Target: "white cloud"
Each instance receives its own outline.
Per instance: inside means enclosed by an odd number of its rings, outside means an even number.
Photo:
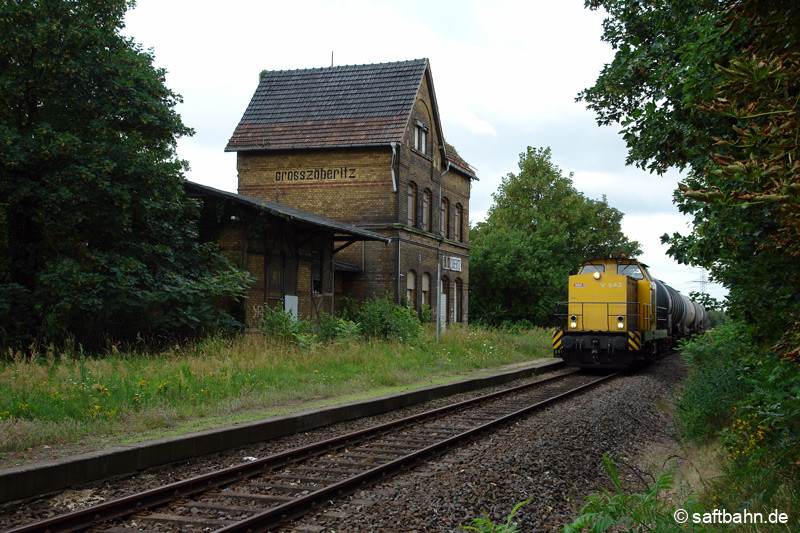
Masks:
[[[498,136],[497,132],[491,124],[475,115],[470,109],[464,108],[454,110],[455,113],[453,118],[454,122],[467,128],[473,135],[485,135]]]
[[[676,214],[667,214],[661,213],[626,215],[622,222],[622,230],[630,239],[639,241],[642,249],[642,254],[639,259],[650,267],[651,274],[685,295],[692,291],[700,291],[703,286],[702,281],[707,279],[707,274],[700,268],[695,268],[679,264],[667,255],[668,244],[661,244],[660,237],[665,234],[679,233],[686,236],[691,230],[691,222],[688,217],[679,214],[676,209]],[[723,301],[727,291],[718,284],[708,283],[705,287],[711,296]]]

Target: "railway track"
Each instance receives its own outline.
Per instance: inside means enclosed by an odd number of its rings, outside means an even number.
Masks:
[[[355,490],[388,474],[408,467],[423,459],[452,448],[482,432],[501,425],[615,376],[597,376],[573,372],[540,380],[405,418],[241,464],[13,529],[10,533],[72,531],[82,530],[116,532],[147,531],[186,531],[259,532],[268,531],[289,520],[300,516],[322,503]]]

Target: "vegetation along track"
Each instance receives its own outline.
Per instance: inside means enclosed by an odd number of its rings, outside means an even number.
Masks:
[[[289,519],[299,517],[317,504],[349,492],[388,473],[402,469],[421,459],[453,447],[483,431],[500,425],[617,375],[600,376],[575,372],[543,379],[280,453],[115,500],[13,529],[12,533],[90,530],[95,531],[190,531],[251,532],[268,531]]]

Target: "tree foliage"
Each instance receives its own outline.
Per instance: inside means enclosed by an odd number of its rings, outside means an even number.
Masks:
[[[0,6],[0,263],[0,342],[23,342],[34,337],[61,339],[68,337],[87,346],[142,335],[181,333],[214,327],[227,319],[217,311],[217,299],[242,292],[246,275],[231,268],[212,246],[197,244],[197,205],[183,197],[182,173],[187,163],[175,158],[176,137],[191,134],[174,109],[181,98],[165,87],[164,70],[154,68],[152,55],[120,34],[125,12],[133,4],[124,0],[6,0]]]
[[[640,252],[638,243],[629,241],[621,231],[622,213],[607,204],[606,199],[594,200],[586,197],[574,188],[571,177],[566,177],[552,161],[550,148],[529,148],[520,155],[519,174],[508,173],[493,196],[494,202],[487,215],[487,220],[471,230],[470,285],[471,316],[494,325],[507,321],[528,320],[538,325],[552,324],[555,302],[566,298],[566,279],[584,259],[612,254],[636,255]]]
[[[721,77],[714,67],[720,61],[726,62],[747,40],[740,32],[728,32],[719,25],[719,0],[655,0],[644,2],[636,0],[587,0],[585,5],[595,9],[601,7],[609,14],[603,23],[604,31],[603,39],[616,50],[614,60],[603,68],[594,86],[581,92],[578,98],[597,113],[597,122],[602,125],[622,125],[621,133],[629,148],[627,163],[661,173],[672,167],[682,168],[701,166],[706,162],[714,137],[723,135],[730,124],[730,119],[708,115],[693,104],[712,98]]]
[[[800,353],[800,335],[790,326],[797,321],[800,302],[800,164],[798,160],[798,106],[800,102],[800,4],[771,1],[741,0],[657,0],[644,3],[633,0],[587,1],[588,7],[603,7],[609,13],[603,38],[617,49],[614,61],[603,70],[594,86],[579,95],[597,113],[600,124],[620,123],[629,149],[628,162],[660,172],[671,166],[689,169],[688,177],[675,194],[679,209],[694,216],[694,231],[689,235],[663,236],[676,260],[708,268],[713,278],[729,288],[730,312],[756,326],[762,341],[784,336],[782,349],[786,355]]]

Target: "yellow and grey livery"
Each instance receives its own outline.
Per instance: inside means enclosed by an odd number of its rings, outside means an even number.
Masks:
[[[568,365],[582,367],[629,368],[640,362],[645,362],[670,349],[676,339],[704,329],[706,313],[702,307],[650,275],[646,264],[624,257],[587,260],[582,263],[578,273],[569,277],[568,302],[561,302],[558,316],[565,324],[553,333],[554,356],[563,358]]]

